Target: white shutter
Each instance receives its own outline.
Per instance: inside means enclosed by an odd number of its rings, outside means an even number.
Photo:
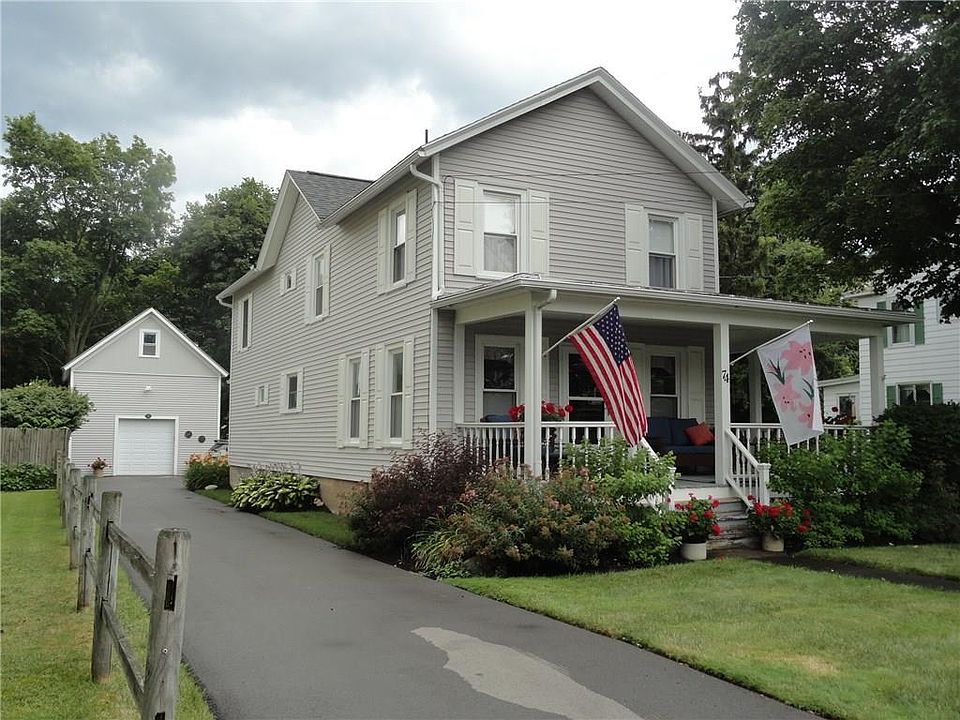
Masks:
[[[413,427],[414,409],[413,405],[414,395],[414,338],[408,338],[404,341],[403,350],[403,391],[402,448],[413,448]]]
[[[695,418],[701,422],[705,422],[705,374],[704,347],[687,347],[686,415]]]
[[[383,208],[378,215],[378,240],[377,263],[377,293],[384,293],[389,287],[388,276],[389,230],[389,211]]]
[[[476,275],[475,253],[479,247],[478,233],[479,227],[479,207],[477,203],[479,196],[478,184],[474,181],[455,179],[454,188],[455,195],[454,214],[454,273],[464,275]]]
[[[683,261],[685,273],[684,289],[693,290],[703,290],[703,225],[702,216],[697,214],[686,214],[685,219],[684,237],[685,245],[685,257]]]
[[[408,283],[415,279],[416,271],[416,261],[417,251],[416,247],[417,231],[417,189],[406,192],[405,211],[406,215],[405,262],[405,281]]]
[[[323,315],[326,316],[330,313],[330,279],[332,275],[331,266],[331,248],[329,245],[324,251],[324,273],[322,291]]]
[[[549,273],[549,194],[541,191],[529,191],[529,211],[528,215],[530,224],[529,237],[529,272],[545,275]]]
[[[384,383],[387,375],[385,366],[386,358],[385,345],[379,344],[375,348],[374,411],[374,447],[381,448],[384,444],[385,426],[384,397]]]
[[[349,401],[347,388],[348,386],[348,368],[346,355],[341,354],[338,359],[337,400],[336,426],[337,447],[340,448],[344,447],[348,433],[347,426],[347,418]]]
[[[648,257],[649,241],[649,223],[646,210],[642,206],[630,205],[625,205],[625,251],[626,281],[628,285],[649,286],[649,261]]]
[[[368,447],[369,422],[369,350],[362,350],[360,360],[360,381],[359,385],[360,397],[360,421],[359,444],[362,449]]]

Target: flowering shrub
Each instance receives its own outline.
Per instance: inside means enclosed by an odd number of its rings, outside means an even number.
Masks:
[[[721,530],[716,518],[716,508],[720,505],[719,501],[711,497],[706,499],[696,498],[692,492],[688,501],[674,503],[674,524],[678,529],[684,543],[701,543],[706,541],[710,535],[719,536]]]
[[[788,500],[779,500],[767,505],[754,500],[753,496],[748,496],[748,500],[754,501],[748,509],[748,521],[751,528],[756,534],[763,534],[782,539],[798,534],[803,535],[809,531],[812,520],[812,515],[810,509],[805,509],[800,513],[796,512],[793,505]]]
[[[514,473],[507,465],[499,465],[478,482],[469,484],[453,511],[414,542],[413,555],[419,569],[440,576],[475,573],[504,575],[569,573],[620,567],[650,566],[665,562],[675,542],[663,529],[663,517],[653,508],[633,506],[607,493],[602,485],[586,474],[569,468],[554,474],[545,482]]]
[[[448,508],[455,504],[470,482],[480,478],[488,468],[487,460],[476,449],[455,436],[440,434],[422,436],[414,452],[397,455],[389,466],[373,469],[370,482],[356,494],[348,519],[360,549],[376,552],[404,550],[413,535],[423,530],[431,518],[444,516]]]
[[[95,471],[105,469],[108,465],[106,460],[98,456],[92,462],[87,465]]]
[[[258,472],[243,481],[232,492],[230,502],[237,510],[256,513],[267,511],[284,511],[305,509],[315,504],[315,500],[319,495],[319,481],[315,478],[287,473],[271,472]]]
[[[216,455],[204,454],[193,454],[188,458],[186,471],[184,477],[184,484],[187,489],[194,491],[204,488],[209,485],[215,485],[219,488],[229,488],[229,461],[226,455]]]
[[[572,405],[561,406],[547,401],[542,401],[541,406],[541,421],[557,422],[564,419],[575,410]],[[522,404],[509,408],[508,414],[512,422],[520,422],[524,419],[525,405]]]

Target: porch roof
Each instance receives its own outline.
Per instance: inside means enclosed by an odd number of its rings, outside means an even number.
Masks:
[[[687,322],[711,323],[726,319],[732,324],[779,327],[799,324],[805,320],[814,320],[826,332],[835,332],[864,337],[881,333],[884,327],[916,321],[913,313],[869,308],[839,307],[719,294],[667,289],[641,288],[621,285],[542,278],[538,275],[519,274],[472,289],[442,296],[433,301],[433,307],[463,311],[466,323],[481,319],[480,315],[469,311],[487,308],[488,318],[495,305],[503,310],[502,315],[523,311],[520,305],[511,311],[511,303],[494,301],[526,298],[532,292],[547,296],[553,290],[558,294],[546,309],[558,312],[578,312],[578,303],[584,303],[579,312],[593,312],[614,296],[621,296],[621,311],[624,317],[647,317]]]

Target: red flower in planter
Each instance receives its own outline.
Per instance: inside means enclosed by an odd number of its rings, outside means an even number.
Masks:
[[[772,505],[767,508],[767,513],[771,519],[776,519],[779,515],[781,510],[781,506]]]
[[[708,510],[704,512],[704,517],[711,519],[715,516],[712,510]]]
[[[719,524],[714,523],[711,528],[711,531],[714,536],[719,536],[721,533],[721,528]]]
[[[563,408],[566,413],[571,415],[574,410],[574,406],[573,408],[572,404],[568,404]]]
[[[711,502],[711,507],[715,508],[719,507],[721,501],[714,499]]]
[[[695,513],[690,513],[688,517],[688,520],[692,523],[694,523],[698,522],[699,516]]]
[[[804,534],[809,531],[809,526],[805,523],[801,523],[798,527],[797,529],[800,534]]]

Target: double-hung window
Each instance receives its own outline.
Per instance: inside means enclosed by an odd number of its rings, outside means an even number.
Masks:
[[[905,324],[893,325],[891,329],[890,345],[908,345],[913,343],[914,339],[913,333],[914,327],[914,323],[903,323]],[[899,302],[894,301],[890,308],[895,311],[912,311],[912,307]]]
[[[566,355],[567,369],[567,392],[568,402],[574,408],[569,419],[587,422],[602,421],[606,420],[603,400],[589,371],[578,352],[571,351]]]
[[[330,248],[326,247],[311,258],[308,275],[308,289],[306,303],[306,322],[313,322],[327,316],[329,312],[330,294]]]
[[[388,371],[388,420],[387,424],[389,441],[396,442],[403,440],[404,395],[404,352],[402,347],[397,349],[389,351],[387,363]]]
[[[482,413],[484,417],[491,415],[507,415],[510,408],[517,405],[518,386],[517,381],[517,347],[512,345],[482,345],[482,370]]]
[[[520,246],[519,238],[520,214],[520,195],[484,190],[482,194],[483,220],[482,272],[497,274],[512,274],[518,271]]]
[[[664,288],[677,288],[677,223],[674,219],[650,215],[649,221],[649,278],[651,287]]]
[[[838,411],[840,415],[856,419],[857,414],[857,396],[853,394],[838,395]]]
[[[159,331],[147,329],[140,330],[140,351],[139,355],[142,357],[159,357]]]
[[[357,357],[349,360],[347,369],[348,379],[349,402],[348,413],[348,431],[347,436],[350,441],[358,442],[360,438],[361,410],[361,359]]]
[[[240,348],[245,349],[249,348],[251,343],[252,329],[252,295],[248,293],[240,302]]]
[[[650,416],[679,418],[679,369],[678,356],[674,354],[651,354],[650,359]]]
[[[302,411],[303,385],[303,368],[282,373],[280,381],[280,413],[293,413]]]
[[[932,395],[930,383],[897,384],[897,404],[902,405],[928,405],[932,404]]]
[[[400,283],[405,281],[406,273],[406,257],[407,215],[405,209],[393,213],[391,240],[391,270],[390,275],[392,284]]]

